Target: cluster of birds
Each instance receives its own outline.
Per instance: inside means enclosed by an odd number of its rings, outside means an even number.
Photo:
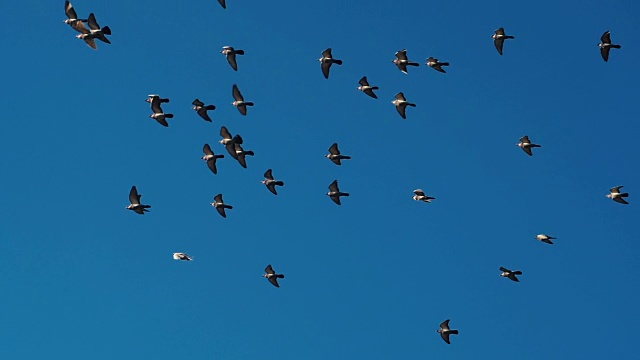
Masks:
[[[111,29],[107,26],[101,28],[97,22],[94,14],[90,13],[87,19],[80,19],[69,0],[64,3],[67,18],[64,22],[80,33],[77,38],[84,40],[90,48],[97,49],[95,38],[111,45],[106,35],[111,35]],[[234,135],[223,125],[220,130],[221,143],[226,149],[230,156],[236,160],[243,168],[247,168],[246,156],[255,156],[253,151],[243,149],[244,140],[240,134]],[[172,119],[174,115],[163,111],[162,104],[169,103],[169,98],[163,98],[156,94],[150,94],[145,101],[149,102],[152,112],[150,116],[163,126],[168,127],[167,119]],[[138,193],[137,186],[132,186],[129,195],[129,204],[126,208],[142,215],[152,207],[141,202],[142,195]],[[343,61],[333,57],[331,48],[326,48],[318,60],[321,64],[321,70],[325,79],[329,79],[332,64],[342,65]],[[214,152],[209,144],[203,144],[203,158],[213,175],[218,173],[216,162],[226,156]],[[237,108],[241,115],[246,116],[248,107],[254,106],[254,102],[246,101],[237,85],[232,85],[233,106]],[[402,73],[408,74],[408,66],[417,67],[421,64],[409,60],[406,49],[395,52],[395,57],[392,61]],[[598,44],[603,60],[607,63],[611,48],[620,49],[620,45],[612,43],[610,32],[606,31],[601,37],[601,43]],[[213,122],[208,112],[216,109],[215,105],[207,105],[197,98],[192,102],[192,108],[204,121]],[[417,106],[407,100],[403,92],[398,92],[392,102],[401,118],[406,119],[406,108]],[[277,186],[284,187],[284,181],[274,179],[272,168],[263,173],[265,179],[261,181],[271,193],[278,196]],[[237,55],[245,55],[244,50],[237,50],[230,46],[224,46],[221,51],[234,71],[238,71]],[[504,42],[515,37],[507,34],[502,26],[492,34],[495,47],[499,54],[503,56]],[[336,165],[342,165],[342,160],[350,160],[350,156],[341,154],[336,142],[329,147],[326,157]],[[341,205],[341,197],[348,197],[349,193],[340,191],[337,179],[329,185],[329,192],[325,194],[337,205]],[[223,218],[227,217],[226,210],[232,210],[233,206],[225,203],[221,193],[215,196],[211,205]],[[379,99],[375,92],[380,87],[370,85],[366,75],[359,80],[358,90],[375,99]],[[629,204],[625,199],[630,195],[620,191],[623,186],[617,186],[610,189],[610,193],[605,196],[620,204]],[[534,143],[525,134],[517,144],[528,156],[533,156],[533,149],[542,147]],[[285,276],[276,272],[270,263],[266,268],[263,277],[276,287],[280,287],[278,280]],[[448,319],[441,323],[437,331],[446,343],[450,345],[450,335],[460,332],[450,328]],[[431,56],[426,59],[425,65],[441,73],[446,73],[445,67],[451,66],[448,62],[442,62]],[[500,276],[519,283],[518,276],[522,276],[522,271],[500,267]],[[431,203],[436,197],[429,196],[421,189],[415,189],[413,200]],[[551,245],[556,238],[545,234],[538,234],[535,239]],[[194,260],[191,256],[182,252],[177,252],[172,254],[175,260],[186,261]],[[221,6],[226,9],[226,0],[218,0]]]

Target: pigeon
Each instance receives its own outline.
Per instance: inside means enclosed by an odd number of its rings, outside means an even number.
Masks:
[[[342,60],[337,60],[332,57],[331,48],[327,48],[326,50],[322,52],[322,57],[318,60],[321,62],[321,66],[322,72],[325,78],[326,79],[330,78],[329,77],[330,68],[332,64],[342,65]]]
[[[449,338],[451,334],[459,334],[458,330],[454,330],[450,329],[449,324],[450,320],[448,319],[446,320],[440,324],[440,329],[436,332],[439,333],[444,341],[448,344],[450,344],[450,340]]]
[[[340,192],[338,185],[338,181],[334,180],[329,186],[329,190],[331,191],[326,194],[326,195],[330,197],[332,201],[336,203],[337,205],[341,205],[340,197],[343,196],[350,196],[349,193]]]
[[[265,269],[265,274],[262,276],[265,278],[273,285],[276,287],[280,287],[277,280],[278,278],[282,278],[286,277],[282,274],[277,274],[271,265],[269,264]]]
[[[98,24],[94,14],[91,12],[87,21],[90,29],[87,29],[82,22],[76,22],[76,26],[74,28],[81,33],[75,37],[82,39],[93,49],[98,49],[94,39],[98,39],[106,43],[111,44],[110,40],[105,35],[111,35],[111,29],[107,26],[101,28]]]
[[[217,174],[217,168],[216,163],[217,159],[224,158],[224,155],[216,155],[211,149],[209,145],[210,144],[205,144],[203,148],[204,156],[201,158],[206,161],[207,165],[211,171],[215,174]]]
[[[192,259],[189,255],[185,253],[177,252],[178,253],[173,253],[173,259],[178,260],[187,261],[191,261]]]
[[[519,147],[526,153],[530,156],[534,155],[533,154],[531,149],[537,147],[541,147],[540,145],[532,143],[527,135],[526,135],[521,138],[519,143],[515,145]]]
[[[445,73],[447,72],[441,67],[443,66],[447,66],[451,65],[447,62],[439,62],[437,58],[430,57],[426,59],[426,65],[440,72]]]
[[[169,99],[162,99],[156,95],[149,95],[149,99],[144,100],[151,103],[151,108],[153,112],[149,117],[154,119],[163,126],[168,127],[169,125],[166,119],[175,117],[174,115],[169,113],[165,114],[161,107],[162,100],[166,100],[166,102],[169,102]]]
[[[244,143],[242,138],[238,133],[233,137],[225,126],[221,126],[220,134],[223,139],[219,142],[225,146],[228,152],[235,160],[237,157],[235,146],[236,143],[240,144]]]
[[[265,185],[269,190],[269,191],[275,195],[278,195],[276,190],[276,186],[284,186],[284,182],[276,180],[274,178],[272,174],[272,169],[268,169],[264,174],[265,179],[260,182]]]
[[[611,48],[621,49],[621,45],[616,44],[612,44],[610,36],[610,31],[606,31],[601,37],[601,43],[599,44],[598,45],[600,49],[601,55],[605,62],[608,62],[609,54]]]
[[[219,214],[224,218],[226,218],[226,214],[225,209],[232,209],[234,208],[230,205],[224,203],[222,198],[222,194],[217,194],[214,198],[214,202],[210,203],[211,206],[215,207]]]
[[[427,203],[431,203],[431,200],[433,200],[436,198],[428,196],[420,189],[417,189],[413,191],[414,194],[413,199],[417,201],[422,201]]]
[[[218,0],[218,1],[223,8],[224,9],[226,9],[226,0]]]
[[[207,112],[207,111],[211,110],[215,110],[217,108],[213,105],[206,105],[198,99],[196,98],[192,103],[194,106],[191,108],[196,111],[200,117],[202,117],[205,121],[212,122],[212,121]]]
[[[554,243],[550,240],[553,240],[557,238],[553,237],[543,234],[540,234],[535,237],[542,242],[549,244],[553,244]]]
[[[370,86],[369,84],[366,76],[364,76],[360,79],[359,83],[360,85],[357,89],[363,92],[369,96],[373,98],[378,99],[377,95],[375,94],[373,90],[377,90],[380,88],[376,86]]]
[[[325,155],[325,157],[329,158],[331,161],[337,165],[341,165],[341,160],[346,160],[351,159],[351,156],[341,155],[337,143],[335,143],[331,145],[331,146],[328,150],[330,154]]]
[[[518,275],[522,275],[522,272],[520,271],[512,271],[506,268],[502,267],[500,267],[499,270],[503,272],[500,275],[500,276],[509,278],[511,280],[515,282],[519,282],[519,279],[515,276]]]
[[[419,66],[419,64],[414,62],[410,62],[407,57],[407,51],[408,50],[404,49],[395,53],[396,59],[392,60],[392,62],[396,64],[396,65],[400,71],[406,74],[408,74],[407,70],[407,66]]]
[[[247,115],[247,106],[254,106],[254,102],[245,102],[243,97],[239,89],[235,83],[232,90],[232,94],[235,100],[232,104],[237,107],[237,108],[242,115]]]
[[[144,212],[148,212],[150,210],[146,210],[152,206],[148,205],[144,205],[140,202],[142,195],[138,194],[136,186],[132,186],[129,196],[130,205],[129,205],[125,208],[133,211],[141,215],[144,215]]]
[[[76,12],[69,0],[65,1],[65,14],[67,15],[67,19],[63,21],[77,31],[82,32],[82,31],[78,29],[79,23],[85,23],[89,21],[86,19],[78,19],[77,13]]]
[[[397,95],[396,93],[395,100],[391,102],[396,106],[396,109],[400,115],[403,119],[406,119],[406,107],[409,106],[416,107],[416,104],[410,103],[407,101],[403,93],[404,92],[399,92]]]
[[[495,34],[491,36],[494,40],[494,44],[496,48],[500,55],[503,55],[503,46],[505,39],[514,39],[514,36],[511,36],[505,35],[504,27],[503,29],[502,27],[496,30],[495,29]]]
[[[236,157],[235,157],[240,164],[243,168],[247,168],[246,160],[246,156],[254,156],[254,152],[250,150],[245,151],[240,144],[241,143],[235,142],[234,144],[235,154],[236,152]]]
[[[624,198],[629,196],[629,194],[627,193],[620,193],[620,189],[624,186],[617,186],[610,189],[610,193],[605,196],[619,203],[624,204],[629,204]]]
[[[236,71],[238,70],[237,62],[236,59],[236,55],[243,55],[245,54],[244,50],[235,50],[233,47],[229,46],[224,46],[222,51],[220,52],[226,56],[228,62],[232,68]]]

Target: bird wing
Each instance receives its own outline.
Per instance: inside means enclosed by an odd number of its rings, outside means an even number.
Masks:
[[[338,205],[341,205],[341,201],[339,196],[330,196],[331,200]]]
[[[203,119],[208,122],[212,122],[212,120],[208,114],[207,111],[209,110],[205,107],[201,107],[197,112],[199,116]]]
[[[450,344],[450,333],[448,332],[441,332],[440,334],[443,340],[448,344]]]
[[[328,79],[329,77],[330,68],[332,64],[331,62],[322,62],[321,65],[322,72],[325,78]]]
[[[322,56],[325,58],[332,58],[332,50],[331,48],[327,48],[326,50],[322,52]]]
[[[151,100],[151,108],[154,113],[158,114],[163,113],[163,111],[161,107],[161,102],[160,97],[152,97]]]
[[[141,195],[138,194],[136,186],[132,186],[131,191],[130,189],[129,199],[130,203],[134,205],[139,205],[140,203],[140,199]]]
[[[400,60],[408,60],[407,56],[407,52],[406,48],[395,53],[395,56]]]
[[[619,193],[621,188],[625,187],[623,186],[617,186],[612,188],[611,187],[610,192],[615,193]]]
[[[217,212],[223,217],[226,218],[226,214],[225,209],[224,207],[216,207]]]
[[[338,182],[339,181],[335,180],[329,185],[329,190],[332,192],[339,192]]]
[[[505,35],[505,31],[503,27],[500,28],[496,30],[495,29],[495,34],[498,35]]]
[[[266,186],[270,192],[274,194],[274,195],[278,195],[277,192],[275,185],[276,186],[275,182],[270,182],[272,183],[268,183]]]
[[[503,50],[504,38],[498,38],[494,39],[494,44],[496,48],[500,55],[503,55]]]
[[[220,193],[221,194],[217,194],[214,198],[214,202],[217,203],[223,203],[222,194]]]
[[[601,37],[601,40],[603,44],[611,44],[610,31],[606,31],[606,33],[605,31]]]
[[[265,271],[267,274],[274,275],[275,273],[274,269],[273,269],[271,264],[269,264],[265,269]]]
[[[273,277],[269,277],[268,280],[270,283],[277,287],[280,287],[277,281],[277,277],[275,276],[271,276]]]
[[[449,325],[450,319],[448,319],[446,320],[440,324],[440,328],[444,330],[450,330]]]
[[[401,104],[403,105],[396,105],[396,109],[397,111],[403,119],[406,119],[406,104]]]
[[[533,156],[532,149],[531,147],[522,147],[522,150],[530,156]]]
[[[163,116],[161,117],[156,117],[155,120],[159,123],[165,127],[168,127],[169,125],[165,117]]]
[[[503,267],[500,267],[499,270],[503,272],[512,272],[508,269]]]
[[[236,154],[236,158],[237,160],[243,168],[247,168],[246,160],[246,156],[242,147],[239,143],[234,143],[234,149]]]
[[[237,85],[235,84],[233,85],[232,94],[233,96],[236,101],[244,101],[244,99]]]
[[[225,126],[222,126],[220,132],[220,136],[224,139],[231,139],[233,138],[231,134]]]
[[[226,0],[218,0],[218,1],[223,8],[226,9]]]
[[[95,17],[94,13],[90,13],[88,20],[88,24],[91,29],[94,30],[100,30],[100,27]]]
[[[192,102],[192,105],[201,107],[205,105],[204,103],[197,98]]]
[[[97,50],[97,46],[95,42],[95,39],[91,37],[86,37],[83,39],[88,46],[95,50],[96,48]]]
[[[83,34],[89,34],[90,32],[90,30],[86,28],[86,27],[83,22],[77,21],[72,27],[77,31]]]
[[[398,100],[406,101],[406,99],[403,93],[404,92],[398,92],[400,93],[396,94],[395,99]]]
[[[362,86],[369,86],[369,84],[366,76],[364,76],[359,80],[359,84]]]
[[[207,155],[214,155],[214,153],[210,147],[210,145],[208,144],[204,144],[203,148],[203,152]]]
[[[601,55],[604,61],[607,62],[608,62],[608,59],[611,47],[601,47],[600,49]]]
[[[413,191],[414,193],[415,194],[419,196],[425,196],[425,192],[424,194],[423,190],[419,189],[417,189]]]
[[[238,70],[237,64],[236,55],[234,52],[230,52],[226,54],[226,56],[227,60],[231,67],[236,71]]]
[[[369,96],[373,98],[378,99],[377,95],[372,91],[374,90],[370,88],[363,91],[363,92]]]
[[[520,137],[520,142],[524,143],[528,143],[530,144],[531,142],[528,136],[529,135],[526,135],[521,138]]]
[[[331,145],[331,147],[327,150],[333,155],[340,155],[340,152],[338,148],[338,144],[336,143],[335,143]]]
[[[215,174],[217,174],[217,170],[216,159],[215,157],[206,161],[208,168]]]
[[[270,180],[274,180],[274,177],[272,175],[272,169],[268,169],[264,174],[264,176],[265,178]]]
[[[613,199],[615,201],[622,204],[628,204],[628,202],[621,197],[617,197]]]
[[[238,106],[237,107],[238,111],[243,115],[247,116],[247,106],[243,104]]]
[[[65,12],[68,18],[71,19],[78,19],[77,14],[69,0],[65,1]]]

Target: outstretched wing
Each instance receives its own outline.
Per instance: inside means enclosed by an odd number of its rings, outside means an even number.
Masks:
[[[136,186],[132,186],[131,191],[130,189],[129,199],[130,203],[134,205],[139,205],[140,203],[140,201],[141,195],[138,194]]]

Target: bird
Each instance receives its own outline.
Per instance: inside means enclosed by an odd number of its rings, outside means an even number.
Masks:
[[[196,111],[200,117],[202,117],[205,121],[212,122],[212,121],[207,112],[207,111],[211,110],[215,110],[217,108],[213,105],[205,105],[203,102],[196,98],[192,103],[194,106],[191,108]]]
[[[142,195],[138,193],[136,186],[132,186],[129,196],[130,205],[125,208],[135,212],[143,216],[145,212],[149,212],[150,205],[145,205],[141,204],[141,199]]]
[[[201,158],[206,161],[208,168],[215,174],[217,174],[217,168],[216,163],[217,159],[224,158],[224,155],[218,155],[214,154],[214,153],[210,147],[209,144],[205,144],[203,148],[204,156]]]
[[[438,334],[439,332],[441,336],[444,341],[448,344],[450,344],[450,340],[449,338],[451,334],[459,334],[458,330],[454,330],[450,329],[449,325],[450,319],[447,319],[439,325],[441,327],[437,331]]]
[[[323,75],[324,75],[325,79],[328,79],[330,70],[332,64],[342,65],[342,60],[334,59],[332,56],[332,52],[331,48],[327,48],[326,50],[322,52],[322,58],[318,59],[321,63],[321,67]]]
[[[509,278],[511,280],[515,282],[519,282],[519,279],[515,276],[518,275],[522,275],[522,272],[520,271],[512,271],[506,268],[502,267],[500,267],[499,270],[503,272],[500,275],[500,276]]]
[[[553,244],[554,243],[550,240],[553,240],[557,238],[553,237],[543,234],[540,234],[535,237],[542,242],[549,244]]]
[[[262,182],[260,183],[265,184],[269,191],[275,195],[278,195],[276,190],[276,186],[284,186],[284,182],[282,181],[275,180],[272,174],[272,169],[268,169],[264,174],[265,180],[260,181]]]
[[[606,31],[601,37],[601,43],[599,44],[598,45],[600,49],[601,55],[604,61],[608,63],[609,53],[611,48],[621,49],[621,45],[616,44],[612,44],[610,36],[610,31]]]
[[[237,134],[233,137],[225,126],[221,126],[220,134],[223,139],[219,142],[225,146],[229,154],[235,159],[237,159],[237,156],[235,146],[236,143],[242,144],[243,140],[241,136]]]
[[[329,190],[330,190],[326,195],[330,197],[332,201],[336,203],[337,205],[341,205],[340,197],[343,196],[350,196],[350,194],[348,193],[340,192],[338,185],[338,181],[334,180],[329,186]]]
[[[187,261],[191,261],[192,259],[188,254],[179,252],[175,252],[177,253],[173,253],[173,259],[178,260]]]
[[[224,203],[222,198],[222,194],[217,194],[214,198],[214,202],[210,203],[211,206],[215,207],[219,214],[224,218],[226,218],[226,214],[225,209],[233,209],[233,206]]]
[[[373,98],[378,99],[377,95],[375,94],[373,90],[377,90],[380,88],[376,86],[370,86],[369,84],[366,76],[363,76],[359,81],[360,86],[357,89],[363,92],[369,96]]]
[[[494,40],[494,44],[496,48],[500,55],[503,55],[503,46],[505,39],[514,39],[514,36],[505,35],[505,31],[503,27],[502,27],[498,29],[497,29],[492,37]]]
[[[247,106],[254,106],[254,102],[245,102],[243,97],[237,85],[235,84],[234,83],[232,90],[232,94],[235,100],[232,104],[237,107],[237,108],[242,115],[247,115]]]
[[[155,94],[149,94],[147,99],[144,100],[147,102],[152,103],[154,98],[158,98],[158,100],[161,104],[164,103],[169,103],[171,99],[167,98],[160,98],[159,95]]]
[[[75,37],[82,39],[93,49],[98,49],[94,39],[98,39],[106,43],[111,44],[110,40],[105,35],[111,35],[111,29],[107,26],[101,28],[97,22],[94,14],[91,12],[87,21],[89,28],[88,30],[82,22],[76,22],[76,26],[74,28],[81,33]]]
[[[532,150],[532,148],[541,147],[541,145],[536,144],[532,143],[527,135],[526,135],[521,138],[520,139],[519,143],[516,144],[516,146],[520,147],[524,152],[531,156],[533,155]]]
[[[413,191],[414,194],[413,199],[417,201],[422,201],[427,203],[431,203],[431,200],[433,200],[436,198],[428,196],[420,189],[417,189]]]
[[[416,107],[416,104],[410,103],[407,101],[403,92],[399,92],[397,95],[396,93],[395,100],[391,102],[396,106],[397,111],[403,119],[406,119],[406,107],[409,106]]]
[[[431,57],[430,57],[426,59],[426,65],[440,72],[445,73],[447,72],[441,67],[443,66],[447,66],[451,65],[447,62],[439,62],[439,60],[435,58]]]
[[[338,144],[334,142],[328,150],[330,154],[325,155],[325,157],[329,159],[334,163],[337,165],[341,165],[341,160],[347,160],[352,158],[350,156],[342,155],[341,154],[338,148]]]
[[[407,66],[419,66],[419,64],[414,62],[410,62],[407,57],[407,51],[408,50],[405,49],[398,51],[395,53],[396,59],[392,60],[392,62],[396,64],[396,65],[400,71],[406,74],[408,74],[407,70]]]
[[[77,31],[81,32],[82,31],[78,29],[78,23],[84,23],[88,22],[88,19],[79,19],[75,10],[69,0],[65,0],[65,14],[67,15],[67,19],[63,22],[69,25],[74,29]]]
[[[620,193],[620,189],[624,187],[622,186],[617,186],[610,189],[610,193],[605,196],[619,203],[624,204],[629,204],[624,198],[629,196],[629,194],[627,193]]]
[[[228,62],[231,67],[236,71],[238,70],[237,62],[236,59],[236,55],[243,55],[245,54],[244,50],[235,50],[233,47],[229,46],[224,46],[222,50],[221,49],[221,53],[225,55]]]
[[[279,278],[281,279],[285,277],[284,274],[277,274],[273,268],[269,263],[265,269],[265,274],[262,276],[265,278],[273,285],[276,287],[280,287],[277,280]]]
[[[226,9],[226,0],[218,0],[218,1],[223,8],[224,9]]]
[[[169,102],[169,99],[162,99],[156,95],[149,95],[149,99],[144,100],[151,103],[151,108],[153,112],[149,117],[154,119],[163,126],[168,127],[169,125],[166,119],[169,118],[173,118],[175,115],[168,113],[165,114],[161,107],[162,100],[166,100],[166,102]]]
[[[235,153],[236,153],[236,157],[235,157],[240,164],[243,168],[247,168],[246,160],[246,156],[254,156],[254,152],[250,150],[246,150],[246,151],[242,148],[241,144],[235,141],[234,145]]]

